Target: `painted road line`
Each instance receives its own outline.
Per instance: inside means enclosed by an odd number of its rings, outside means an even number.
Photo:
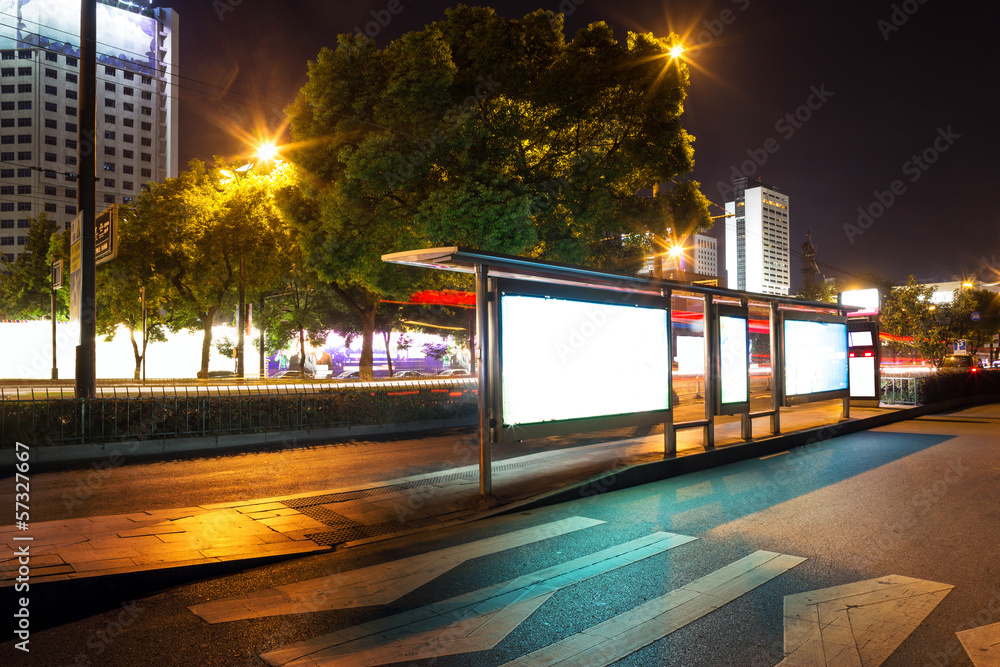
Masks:
[[[211,623],[279,615],[388,604],[409,593],[468,560],[606,523],[600,520],[575,516],[497,536],[368,567],[196,605],[189,607],[191,611]]]
[[[560,665],[585,665],[595,667],[611,664],[695,621],[803,562],[805,558],[758,550],[750,555],[686,585],[581,632],[507,663],[511,667],[534,667]]]
[[[447,600],[286,646],[261,655],[272,666],[313,667],[328,665],[378,665],[414,659],[424,659],[490,649],[496,645],[554,593],[563,588],[690,542],[697,538],[669,533],[656,533],[645,537]]]
[[[959,639],[973,663],[977,667],[1000,667],[1000,622],[984,626],[956,633]]]
[[[834,665],[879,667],[921,623],[952,589],[950,585],[896,575],[884,577],[787,596],[784,601],[784,649],[786,657],[779,667],[812,667]]]

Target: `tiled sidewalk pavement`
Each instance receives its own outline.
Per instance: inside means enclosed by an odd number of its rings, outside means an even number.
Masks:
[[[16,549],[30,544],[32,583],[330,550],[335,545],[424,529],[470,519],[485,508],[480,506],[478,466],[467,466],[434,473],[340,489],[315,491],[288,496],[119,515],[33,523],[25,533],[12,526],[0,527],[0,587],[13,585],[18,567]],[[502,505],[590,480],[608,472],[663,458],[663,436],[658,434],[628,440],[557,450],[493,463],[493,494]],[[782,417],[784,431],[836,421],[834,405]],[[701,451],[699,429],[678,432],[678,454],[683,455]],[[717,442],[738,441],[738,422],[717,427]],[[852,411],[852,417],[863,418],[877,411]],[[15,536],[32,536],[31,542],[13,541]]]

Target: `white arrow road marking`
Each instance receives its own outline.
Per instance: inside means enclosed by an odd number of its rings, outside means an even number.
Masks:
[[[784,648],[786,657],[779,667],[810,667],[832,665],[876,667],[882,664],[934,609],[952,589],[950,585],[895,575],[822,589],[784,597]]]
[[[586,665],[590,667],[599,667],[613,663],[685,626],[719,608],[806,560],[805,558],[758,550],[750,555],[686,585],[581,632],[510,662],[505,667],[534,667],[560,665]]]
[[[661,532],[488,587],[437,603],[289,645],[262,655],[263,659],[273,666],[314,667],[325,665],[378,665],[413,659],[421,659],[491,649],[558,590],[692,541],[697,538]]]
[[[211,624],[250,618],[387,604],[396,600],[470,559],[513,548],[605,523],[599,520],[576,516],[501,535],[364,568],[192,606],[190,610]]]
[[[959,632],[957,636],[976,667],[1000,667],[1000,623],[993,624]]]

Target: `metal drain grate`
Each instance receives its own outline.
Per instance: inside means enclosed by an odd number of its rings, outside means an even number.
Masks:
[[[405,525],[397,521],[370,525],[358,525],[341,528],[334,531],[310,534],[304,536],[320,545],[333,546],[350,541],[392,533],[403,530]]]
[[[362,525],[360,523],[320,505],[312,506],[298,508],[298,511],[307,516],[330,526],[343,527],[350,527]]]

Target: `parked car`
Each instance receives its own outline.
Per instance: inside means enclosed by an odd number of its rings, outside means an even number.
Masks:
[[[403,378],[424,377],[424,374],[417,371],[409,370],[402,370],[394,373],[393,376],[395,378]]]
[[[360,371],[344,371],[333,378],[335,379],[356,379],[360,378]]]
[[[969,374],[978,372],[981,367],[978,356],[967,354],[952,354],[944,357],[941,362],[938,368],[938,372],[944,374]]]
[[[457,369],[447,369],[442,371],[438,373],[438,376],[445,377],[467,377],[471,375],[468,370],[460,368]]]

